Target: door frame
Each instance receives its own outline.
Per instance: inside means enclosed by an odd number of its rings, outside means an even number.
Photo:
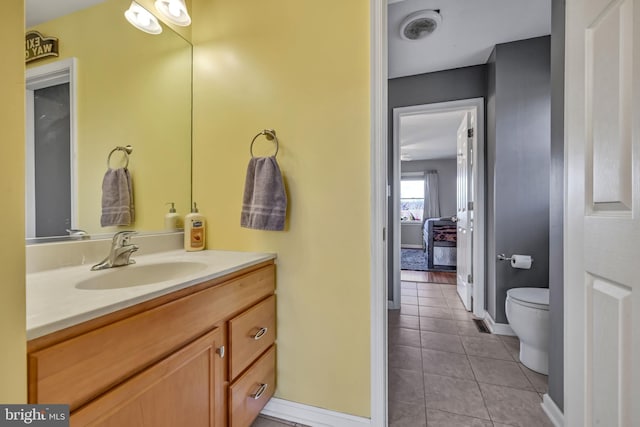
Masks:
[[[393,254],[393,301],[389,302],[389,308],[399,308],[401,294],[400,243],[400,222],[397,214],[400,210],[400,194],[401,166],[399,137],[400,133],[400,118],[408,116],[422,114],[458,111],[471,111],[476,117],[476,130],[472,148],[472,161],[475,166],[473,170],[474,224],[473,241],[479,243],[473,245],[472,263],[473,267],[473,314],[478,317],[483,318],[485,314],[485,252],[484,248],[485,236],[485,146],[484,136],[485,130],[484,97],[460,100],[393,108],[393,163],[394,167],[392,184],[393,188],[392,202],[393,206]]]
[[[69,83],[70,121],[70,160],[71,224],[70,228],[78,229],[78,185],[77,138],[77,100],[76,96],[77,80],[77,58],[69,58],[30,68],[25,71],[25,100],[26,104],[25,127],[25,206],[25,230],[27,239],[35,237],[35,209],[28,209],[28,206],[35,206],[35,163],[34,159],[35,147],[34,123],[33,119],[34,105],[33,99],[35,90],[65,83]]]

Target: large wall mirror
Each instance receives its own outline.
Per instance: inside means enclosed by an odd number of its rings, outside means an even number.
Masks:
[[[172,201],[181,214],[187,213],[191,202],[192,46],[186,39],[165,25],[161,34],[150,35],[135,28],[123,17],[132,0],[92,0],[93,5],[86,8],[87,0],[78,1],[84,8],[44,22],[34,22],[28,11],[51,7],[51,0],[27,0],[27,29],[58,38],[60,55],[28,63],[27,70],[26,213],[28,242],[50,241],[69,234],[66,229],[83,229],[91,236],[107,234],[123,229],[151,232],[163,230],[165,214],[170,207],[165,204]],[[130,226],[101,226],[103,178],[108,167],[107,158],[115,147],[132,146],[128,167],[133,187],[135,218]],[[109,166],[114,169],[125,166],[125,151],[114,151]],[[56,187],[53,182],[62,182],[62,189]],[[69,143],[55,142],[66,138]]]

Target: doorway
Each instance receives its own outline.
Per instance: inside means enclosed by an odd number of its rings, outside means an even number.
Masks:
[[[448,267],[455,266],[457,291],[467,310],[479,317],[484,316],[484,123],[484,98],[462,100],[397,108],[393,108],[393,169],[392,178],[393,196],[390,220],[393,227],[392,257],[393,295],[388,308],[399,308],[401,297],[401,272],[402,222],[401,185],[404,165],[406,179],[417,179],[421,173],[425,183],[427,170],[420,172],[412,169],[426,165],[438,164],[424,161],[450,159],[455,170],[449,180],[455,179],[455,188],[446,192],[451,194],[424,195],[423,216],[410,215],[419,221],[405,221],[404,227],[413,234],[417,233],[421,244],[430,259],[429,267]],[[433,231],[441,227],[443,236],[450,230],[449,223],[457,232],[454,239],[438,235],[434,245]],[[464,134],[458,139],[462,122],[464,122]],[[447,186],[439,185],[432,190],[436,192]],[[452,247],[450,240],[456,240],[456,246]],[[438,206],[433,206],[434,199]]]

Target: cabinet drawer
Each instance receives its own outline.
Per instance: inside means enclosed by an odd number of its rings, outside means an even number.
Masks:
[[[69,404],[71,412],[112,387],[178,349],[221,322],[272,293],[274,289],[274,266],[268,266],[223,283],[94,330],[38,351],[29,354],[29,403],[60,402]]]
[[[230,364],[229,371],[231,380],[241,373],[261,354],[275,342],[275,328],[276,324],[275,313],[275,296],[271,296],[233,319],[229,322]]]
[[[231,385],[229,392],[229,425],[232,427],[245,427],[250,426],[261,410],[273,395],[275,390],[275,344],[247,370],[236,382]]]

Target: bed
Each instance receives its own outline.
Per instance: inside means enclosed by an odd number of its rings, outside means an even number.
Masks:
[[[455,271],[456,265],[457,228],[455,223],[449,218],[432,218],[424,221],[423,232],[423,247],[425,251],[427,259],[427,267],[434,270]]]

